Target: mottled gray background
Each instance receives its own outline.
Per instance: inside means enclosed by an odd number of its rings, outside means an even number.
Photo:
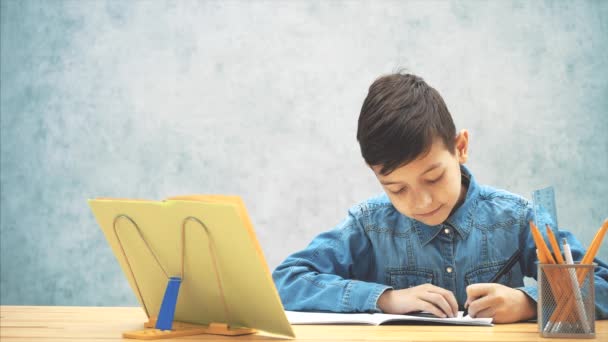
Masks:
[[[607,1],[400,1],[253,1],[1,1],[1,304],[105,305],[137,305],[135,299],[85,200],[100,196],[160,199],[173,195],[195,193],[231,193],[244,197],[271,269],[289,254],[305,246],[316,234],[337,224],[351,205],[381,191],[371,172],[363,164],[355,137],[357,116],[368,87],[377,76],[405,67],[422,76],[442,93],[459,127],[471,130],[471,167],[478,180],[528,197],[533,189],[555,185],[560,223],[588,244],[608,212],[608,20]],[[608,261],[606,241],[599,255]]]

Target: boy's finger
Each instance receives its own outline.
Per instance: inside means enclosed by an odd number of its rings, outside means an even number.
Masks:
[[[422,311],[425,311],[431,313],[436,316],[439,317],[444,318],[448,316],[439,308],[432,303],[419,299],[419,306]]]
[[[443,311],[447,317],[454,317],[451,307],[447,300],[440,294],[431,292],[426,292],[420,296],[420,300],[421,299],[434,305]]]
[[[477,318],[493,318],[495,314],[496,313],[494,308],[493,307],[489,307],[477,312],[474,317]]]
[[[466,291],[468,297],[471,298],[481,297],[486,295],[490,290],[493,284],[485,283],[477,283],[479,284],[474,284],[467,286]]]
[[[446,300],[450,307],[452,313],[453,314],[449,316],[456,316],[458,312],[458,304],[454,294],[450,291],[439,287],[436,287],[432,289],[428,292],[432,292],[440,294]]]
[[[455,318],[458,314],[458,304],[457,300],[455,296],[452,292],[449,292],[449,295],[448,302],[450,305],[452,309]]]
[[[469,304],[468,311],[472,318],[473,317],[478,317],[478,314],[483,311],[489,308],[492,308],[494,300],[489,296],[484,296],[471,301]]]

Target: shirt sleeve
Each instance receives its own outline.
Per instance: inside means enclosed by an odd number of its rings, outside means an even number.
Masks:
[[[380,312],[377,303],[379,296],[390,287],[385,285],[358,280],[354,270],[369,270],[374,261],[372,247],[369,239],[364,232],[363,226],[351,210],[348,217],[335,228],[316,237],[305,249],[290,256],[273,271],[273,278],[284,306],[285,310],[302,311],[361,312]]]
[[[597,319],[608,319],[608,264],[596,258],[592,261],[596,264],[594,271],[595,300],[596,316]],[[522,269],[525,276],[537,279],[538,274],[536,250],[536,246],[532,237],[529,225],[529,221],[534,219],[534,214],[532,209],[528,208],[525,225],[522,230],[522,243],[523,247],[522,264]],[[581,262],[586,251],[582,244],[576,238],[572,233],[560,228],[558,242],[565,238],[570,246],[574,262]],[[549,240],[546,233],[545,224],[548,223],[553,226],[552,221],[546,213],[540,213],[536,219],[537,225],[542,224],[539,228],[548,246],[549,246]],[[518,288],[528,295],[532,300],[538,301],[538,290],[536,284]]]

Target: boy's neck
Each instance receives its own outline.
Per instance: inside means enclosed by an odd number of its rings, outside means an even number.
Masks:
[[[448,216],[449,217],[463,204],[466,198],[467,193],[470,180],[463,174],[462,173],[461,180],[461,188],[458,201]]]

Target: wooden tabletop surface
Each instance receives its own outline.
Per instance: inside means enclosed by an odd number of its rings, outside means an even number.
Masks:
[[[64,341],[74,342],[79,341],[99,341],[108,342],[122,340],[122,332],[140,329],[147,319],[142,309],[135,307],[76,307],[54,306],[0,306],[0,340],[4,342],[45,341],[45,342]],[[547,339],[540,336],[535,323],[499,324],[492,327],[477,327],[437,325],[398,325],[376,326],[350,325],[293,325],[297,341],[464,341],[468,342],[481,341],[575,341],[568,339]],[[158,341],[185,341],[202,340],[206,341],[223,340],[282,341],[280,339],[258,333],[259,334],[234,337],[227,337],[212,335],[202,335],[160,340]],[[608,341],[608,320],[596,322],[596,337],[587,341]],[[123,339],[130,342],[135,340]]]

